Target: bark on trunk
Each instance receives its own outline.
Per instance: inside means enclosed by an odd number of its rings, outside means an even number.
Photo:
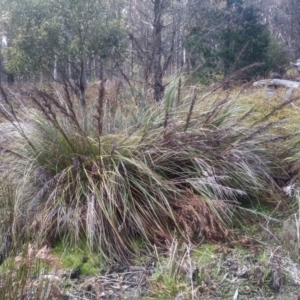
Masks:
[[[162,68],[161,64],[162,50],[162,31],[163,27],[162,20],[162,15],[164,3],[164,0],[154,0],[154,13],[153,46],[153,83],[154,97],[155,101],[159,101],[162,99],[164,92]]]
[[[86,102],[86,95],[85,93],[87,84],[85,66],[84,67],[84,62],[82,59],[81,63],[80,74],[80,80],[79,84],[80,96],[79,94],[81,109],[82,113],[83,127],[84,133],[87,134],[87,121]]]

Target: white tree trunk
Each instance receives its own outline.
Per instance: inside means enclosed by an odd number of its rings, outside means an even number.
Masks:
[[[54,64],[53,77],[56,82],[57,78],[57,55],[55,55],[54,60]]]
[[[300,82],[293,81],[289,80],[275,79],[265,79],[267,80],[262,80],[254,82],[253,85],[254,86],[258,86],[262,85],[279,87],[294,88],[300,88]]]

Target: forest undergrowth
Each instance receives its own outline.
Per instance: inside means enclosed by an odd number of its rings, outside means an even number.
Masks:
[[[29,289],[36,299],[45,299],[44,290],[51,300],[55,289],[46,277],[55,259],[51,256],[47,264],[37,253],[42,249],[62,249],[60,255],[80,249],[73,259],[73,267],[89,269],[91,274],[114,264],[127,266],[144,262],[149,254],[156,263],[144,296],[153,299],[208,299],[213,287],[207,284],[214,275],[209,271],[216,270],[219,258],[238,266],[240,252],[236,252],[235,247],[249,247],[255,252],[266,239],[280,244],[288,263],[297,262],[300,242],[299,193],[298,189],[300,164],[299,133],[299,93],[295,92],[287,96],[283,90],[275,92],[271,98],[266,96],[265,91],[244,86],[228,90],[214,87],[195,86],[187,88],[181,85],[181,80],[176,79],[166,88],[164,101],[157,103],[147,102],[142,93],[136,93],[134,100],[129,89],[125,88],[118,95],[110,96],[103,83],[91,86],[88,94],[87,131],[83,128],[82,116],[78,110],[76,97],[66,86],[50,85],[17,90],[1,87],[0,124],[1,135],[0,140],[1,160],[0,165],[1,267],[0,294],[0,299],[22,299]],[[266,258],[260,256],[258,269],[247,269],[247,276],[258,277],[260,289],[267,285],[274,292],[279,292],[282,283],[274,279],[276,267],[269,249],[265,249]],[[202,252],[207,242],[210,250],[217,259],[213,261]],[[27,280],[45,276],[30,286]],[[230,300],[240,290],[228,290]],[[286,264],[286,273],[298,278]],[[15,255],[22,261],[18,265],[14,259]],[[243,293],[247,295],[247,285],[243,285]],[[227,278],[221,270],[218,275]]]

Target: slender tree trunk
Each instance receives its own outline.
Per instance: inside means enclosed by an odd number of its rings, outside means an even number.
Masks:
[[[153,74],[153,81],[154,97],[155,101],[159,101],[162,99],[164,92],[162,68],[161,64],[162,52],[162,31],[163,27],[162,18],[162,13],[164,8],[165,0],[154,0],[154,21],[153,28],[154,26],[153,33]]]
[[[104,79],[103,67],[103,63],[102,58],[99,58],[99,79],[102,80]]]
[[[53,77],[56,82],[57,80],[57,55],[56,54],[54,58],[54,62]]]
[[[225,48],[229,50],[230,49],[231,37],[231,30],[230,26],[231,25],[227,26],[226,32],[227,38],[225,42]],[[223,62],[224,66],[224,74],[227,75],[230,69],[230,63],[226,57]],[[234,2],[233,0],[227,0],[227,9],[229,13]],[[231,20],[232,18],[230,14],[229,15],[228,24],[231,24]]]
[[[2,56],[2,44],[0,41],[0,87],[2,84],[2,73],[3,69]]]
[[[149,32],[148,28],[146,28],[145,33],[146,42],[145,43],[145,54],[146,52],[144,65],[143,72],[144,87],[143,85],[144,93],[144,95],[145,99],[146,99],[148,95],[149,83],[149,76],[151,72],[152,64],[152,59],[150,55],[148,53],[151,51],[149,45],[148,40],[149,42]]]
[[[133,62],[134,64],[133,55],[133,41],[131,38],[130,45],[130,59],[129,63],[130,77],[134,76],[133,75]],[[133,22],[132,11],[132,0],[130,0],[129,9],[129,16],[130,24],[131,26],[132,27]],[[132,28],[131,28],[131,30],[132,32]]]
[[[86,99],[86,85],[87,87],[86,72],[85,67],[83,59],[81,60],[80,77],[79,85],[80,95],[79,94],[81,109],[82,113],[83,125],[83,129],[86,135],[87,133],[87,118]]]
[[[70,54],[68,57],[68,77],[70,81],[72,78],[72,72],[71,61],[70,63],[71,59]]]

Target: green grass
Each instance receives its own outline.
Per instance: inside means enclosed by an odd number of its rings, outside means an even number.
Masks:
[[[214,260],[215,256],[216,244],[209,243],[205,243],[199,247],[195,248],[192,252],[192,254],[193,258],[198,261],[200,265],[207,265],[211,263]]]
[[[190,287],[188,275],[189,270],[185,270],[184,266],[187,261],[189,254],[190,246],[186,245],[183,250],[179,249],[179,245],[177,240],[173,240],[168,252],[163,255],[161,255],[156,252],[157,263],[156,264],[156,270],[151,279],[149,284],[152,284],[152,290],[153,292],[149,299],[157,300],[162,299],[174,299],[178,294],[183,293],[190,293]]]

